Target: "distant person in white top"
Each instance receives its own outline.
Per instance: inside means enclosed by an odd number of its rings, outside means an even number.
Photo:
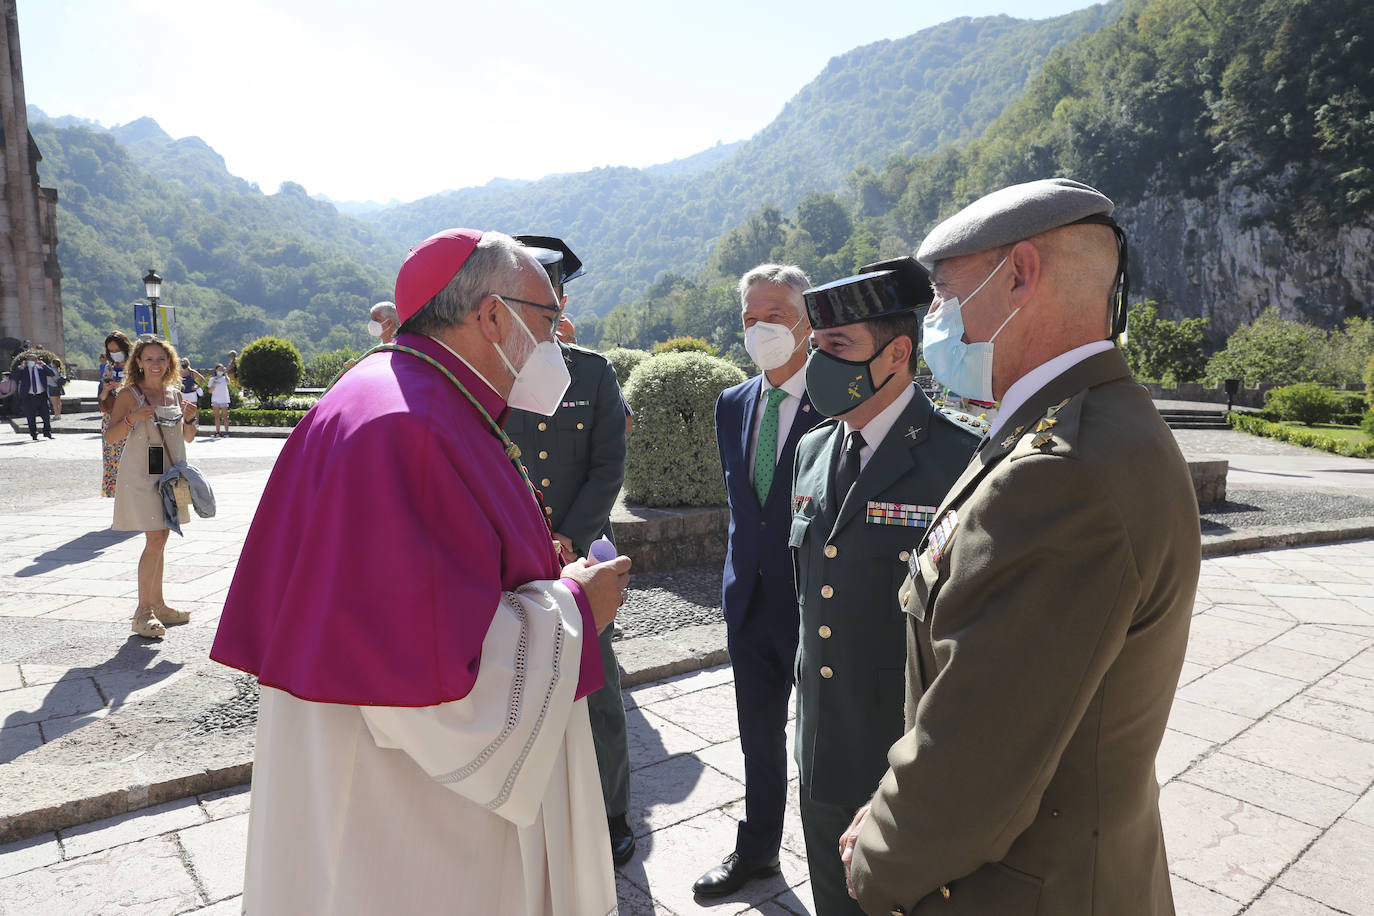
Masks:
[[[368,326],[368,331],[371,336],[379,338],[383,344],[392,342],[396,334],[398,326],[396,306],[391,301],[381,301],[372,306]]]
[[[216,365],[214,374],[209,381],[209,389],[211,393],[211,403],[215,425],[214,437],[229,436],[229,429],[227,414],[231,398],[226,367],[222,363]]]

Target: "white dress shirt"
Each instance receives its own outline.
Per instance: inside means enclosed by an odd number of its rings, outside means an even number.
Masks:
[[[915,389],[911,384],[907,384],[904,391],[889,405],[867,423],[860,431],[866,444],[860,451],[860,472],[864,468],[890,431],[898,418],[915,396]],[[846,436],[854,431],[854,427],[845,421]]]
[[[994,437],[1000,430],[1005,420],[1010,418],[1029,398],[1054,379],[1087,358],[1110,349],[1116,345],[1110,340],[1101,340],[1080,346],[1059,355],[1036,367],[1012,384],[1001,400],[997,414],[988,433],[988,438]]]

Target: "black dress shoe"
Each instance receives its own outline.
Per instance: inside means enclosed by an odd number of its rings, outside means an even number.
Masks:
[[[756,878],[768,877],[779,873],[780,869],[778,856],[774,856],[769,859],[754,859],[744,857],[733,851],[722,863],[701,876],[693,886],[693,893],[705,897],[725,896],[734,893],[750,881]]]
[[[629,862],[633,856],[636,846],[636,840],[626,813],[615,817],[608,817],[608,824],[613,862],[615,866],[622,866]]]

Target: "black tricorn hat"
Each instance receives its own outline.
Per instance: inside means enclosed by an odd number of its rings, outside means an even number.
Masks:
[[[537,258],[548,273],[551,284],[555,287],[560,287],[567,281],[578,277],[585,273],[582,263],[562,239],[554,237],[538,235],[516,235],[512,237],[527,247]]]
[[[933,298],[926,270],[911,257],[901,257],[862,266],[859,274],[806,290],[803,295],[809,319],[813,329],[826,329],[919,309],[930,304]]]

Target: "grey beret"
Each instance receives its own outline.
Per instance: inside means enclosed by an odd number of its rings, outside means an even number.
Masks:
[[[1035,235],[1097,215],[1110,216],[1114,209],[1112,201],[1092,187],[1067,179],[1055,178],[1009,186],[982,197],[935,227],[922,243],[915,257],[928,268],[942,260],[1012,244]]]

